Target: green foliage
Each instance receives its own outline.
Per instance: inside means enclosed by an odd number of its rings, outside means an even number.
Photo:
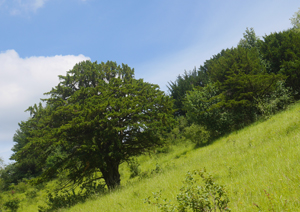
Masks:
[[[288,105],[290,105],[293,101],[293,97],[291,89],[287,88],[284,86],[284,82],[280,81],[278,81],[276,86],[276,90],[269,94],[261,97],[257,99],[255,99],[257,103],[257,106],[263,117],[268,118],[272,115],[273,115],[278,111],[286,109]]]
[[[258,38],[258,35],[257,37],[253,28],[250,28],[250,31],[247,27],[245,33],[243,33],[243,36],[244,38],[240,40],[238,45],[242,46],[242,47],[250,49],[254,47],[258,47],[259,36]]]
[[[16,154],[31,141],[28,140],[33,137],[32,130],[38,129],[37,124],[45,112],[41,103],[38,105],[36,105],[30,109],[30,115],[34,115],[35,120],[30,120],[25,122],[23,121],[18,124],[19,128],[13,136],[13,140],[15,144],[12,149],[13,153],[10,159],[12,160],[16,160]],[[17,163],[11,164],[7,171],[10,176],[10,181],[7,183],[16,183],[24,178],[30,178],[35,177],[41,174],[42,168],[38,166],[38,162],[37,157],[23,157],[22,160]]]
[[[171,132],[170,131],[167,135],[167,138],[166,139],[172,144],[176,144],[179,139],[181,138],[180,133],[180,131],[178,127],[176,127],[172,129]]]
[[[134,70],[123,64],[119,66],[111,61],[99,64],[88,61],[77,64],[64,76],[59,76],[61,82],[47,94],[45,108],[41,103],[28,108],[31,118],[27,121],[19,123],[19,127],[14,136],[13,159],[16,163],[5,166],[0,157],[0,211],[5,208],[16,212],[20,206],[20,197],[15,195],[13,199],[6,190],[10,189],[11,194],[24,192],[28,200],[39,197],[38,190],[30,186],[24,178],[29,179],[39,177],[33,181],[43,188],[41,182],[58,178],[58,182],[66,182],[72,185],[81,185],[80,189],[63,190],[63,192],[48,193],[47,207],[40,207],[40,211],[52,211],[71,206],[105,190],[104,186],[92,183],[103,177],[108,188],[112,189],[120,184],[119,166],[127,160],[130,174],[131,181],[157,176],[164,172],[162,155],[171,158],[181,158],[181,171],[191,159],[190,152],[185,149],[173,154],[155,154],[155,169],[147,168],[141,173],[142,162],[132,158],[148,151],[158,153],[171,153],[175,147],[169,145],[185,146],[184,140],[188,139],[200,146],[208,141],[233,130],[239,129],[251,123],[261,116],[269,118],[278,111],[284,109],[296,99],[300,99],[300,55],[299,10],[291,19],[294,28],[286,31],[271,34],[259,39],[252,28],[246,30],[237,47],[224,50],[207,61],[197,70],[190,71],[178,76],[175,82],[169,82],[168,87],[171,96],[174,100],[175,104],[159,90],[158,86],[134,79]],[[178,195],[176,205],[161,199],[161,192],[154,193],[154,200],[147,200],[160,207],[162,211],[204,211],[227,210],[228,198],[222,186],[218,186],[205,171],[187,173],[185,184]],[[222,177],[231,179],[259,173],[258,166],[269,160],[263,153],[265,159],[251,164],[252,170],[245,174],[247,159],[241,162],[240,158],[256,147],[272,139],[273,148],[274,134],[278,137],[294,135],[299,127],[297,123],[286,127],[285,132],[281,134],[282,126],[276,130],[262,130],[267,135],[255,139],[251,136],[242,144],[243,137],[238,139],[230,137],[221,147],[229,149],[223,152],[215,149],[206,154],[204,150],[197,157],[197,168],[200,159],[211,158],[210,166],[218,166],[221,154],[223,162],[233,155],[237,155],[233,160],[243,164],[243,171],[238,171],[237,165],[232,162],[219,165],[220,170],[225,167],[227,173]],[[280,189],[280,198],[264,190],[259,196],[266,195],[267,211],[288,210],[288,200],[281,200],[281,190],[286,189],[280,184],[276,184]],[[271,151],[277,153],[276,158],[282,157],[282,150],[298,137],[298,133]],[[299,181],[299,176],[287,173],[283,176],[289,180],[285,186]],[[249,203],[256,209],[263,210],[263,202],[258,199]],[[271,179],[270,175],[256,188],[256,192],[262,191],[261,184]],[[242,210],[239,202],[235,196],[235,208]],[[172,127],[174,113],[177,121],[177,127]],[[285,164],[280,166],[287,169],[292,160],[288,160]],[[238,186],[230,192],[237,196]],[[252,198],[252,193],[248,191],[247,200]],[[198,186],[199,176],[204,183]],[[292,208],[300,202],[294,201]],[[298,167],[296,161],[292,167]],[[250,183],[249,179],[244,184]]]
[[[162,190],[160,203],[164,203],[162,199],[172,200],[169,205],[178,205],[176,199],[177,194],[181,192],[182,183],[188,170],[197,170],[201,167],[209,167],[210,173],[214,173],[212,178],[220,185],[225,185],[230,201],[228,205],[232,211],[244,212],[249,211],[259,211],[255,204],[263,211],[273,210],[278,211],[298,211],[300,190],[294,188],[298,186],[300,177],[299,159],[300,148],[299,144],[300,128],[300,105],[297,104],[265,121],[256,123],[246,128],[227,135],[203,148],[193,149],[194,145],[189,142],[183,142],[172,146],[172,151],[167,154],[144,154],[136,157],[140,164],[141,173],[137,178],[129,179],[128,167],[126,163],[122,164],[120,170],[122,174],[122,187],[115,191],[109,192],[105,195],[96,195],[82,204],[78,204],[70,208],[60,209],[56,211],[105,211],[109,210],[114,211],[161,211],[156,206],[143,203],[142,199],[149,196],[153,197],[152,192]],[[39,191],[37,198],[33,199],[26,198],[21,202],[19,211],[37,211],[37,205],[44,205],[45,191]],[[0,210],[5,211],[1,206],[3,202],[7,201],[9,196],[8,192],[0,192],[2,198],[0,202]],[[56,180],[45,185],[46,189],[52,190]],[[16,193],[17,198],[25,195]],[[265,195],[264,189],[270,196]],[[156,201],[151,198],[152,203]]]
[[[155,168],[144,171],[140,171],[138,175],[140,180],[141,180],[145,178],[149,178],[155,176],[155,175],[163,173],[163,172],[166,167],[163,168],[159,163],[156,163],[155,166]]]
[[[3,159],[0,157],[0,191],[2,191],[5,187],[5,183],[3,179],[2,178],[3,173],[5,166]]]
[[[259,99],[272,93],[276,88],[276,83],[281,80],[286,78],[282,75],[268,74],[264,65],[256,48],[246,48],[239,46],[235,48],[223,50],[220,54],[207,64],[206,71],[211,81],[204,87],[200,87],[196,88],[192,91],[188,92],[185,99],[185,108],[187,112],[187,118],[191,123],[195,123],[203,126],[210,132],[213,137],[216,137],[230,131],[239,129],[255,121],[259,112],[256,107],[256,103],[255,99]]]
[[[188,119],[187,121],[186,117],[182,116],[178,117],[176,117],[177,125],[176,125],[178,128],[178,133],[183,132],[185,127],[189,126],[188,125]]]
[[[14,155],[14,159],[21,165],[24,159],[37,160],[40,168],[44,169],[43,174],[36,179],[36,183],[52,179],[61,171],[68,170],[67,179],[81,185],[85,178],[91,178],[96,173],[102,173],[96,178],[103,178],[111,190],[120,184],[119,165],[132,157],[164,145],[164,141],[159,138],[173,123],[173,101],[161,91],[158,86],[145,82],[141,79],[134,79],[134,70],[126,65],[119,66],[114,62],[101,63],[86,61],[75,65],[73,69],[68,72],[66,76],[59,76],[61,82],[47,94],[51,97],[43,100],[47,103],[45,107],[35,106],[27,108],[33,117],[25,123],[30,127],[29,142]]]
[[[196,81],[197,76],[196,71],[188,76],[186,72],[184,77],[179,77],[177,81],[179,90],[179,81],[184,88],[179,98],[171,93],[173,98],[181,103],[181,107],[190,124],[192,123],[204,126],[210,133],[212,137],[217,137],[225,133],[242,128],[253,122],[262,115],[266,117],[286,107],[286,105],[291,103],[292,98],[300,99],[300,88],[299,84],[300,80],[299,70],[300,64],[300,34],[292,30],[276,33],[266,36],[261,41],[256,35],[253,28],[247,29],[237,47],[229,49],[223,50],[218,54],[213,56],[210,60],[205,61],[204,65],[200,67],[198,73],[202,73],[204,77],[203,83],[197,84],[190,82]],[[280,85],[280,81],[285,81],[285,86],[292,89],[288,91]],[[173,83],[173,87],[178,86]],[[173,133],[175,138],[177,133]]]
[[[165,151],[165,152],[169,152],[171,148],[170,149],[170,145],[175,145],[184,142],[185,139],[183,135],[184,131],[184,129],[188,126],[188,122],[185,116],[177,116],[176,119],[176,127],[175,127],[167,134],[166,135],[165,140],[166,138],[167,142],[169,145],[165,145],[167,146],[163,147]]]
[[[32,189],[27,189],[27,191],[25,193],[26,197],[30,199],[33,199],[37,197],[38,195],[38,189],[34,188],[30,188]]]
[[[4,208],[9,209],[7,210],[11,210],[11,212],[16,212],[20,206],[20,201],[21,203],[20,199],[16,198],[11,198],[13,199],[10,199],[3,204]]]
[[[132,159],[127,161],[130,172],[130,178],[133,178],[139,175],[140,173],[141,172],[139,167],[140,165],[137,160],[138,159],[134,158]]]
[[[300,32],[300,7],[298,11],[294,13],[293,17],[290,19],[293,26],[295,30],[298,30],[296,31]]]
[[[14,187],[17,192],[23,193],[27,191],[31,186],[28,184],[27,180],[24,179],[23,181],[19,181],[19,183],[15,186]]]
[[[0,156],[0,171],[2,171],[4,169],[5,165],[4,166],[4,161]]]
[[[216,107],[222,100],[220,95],[221,93],[219,88],[221,84],[217,83],[209,83],[204,88],[200,87],[196,88],[192,91],[187,94],[186,99],[184,103],[187,111],[187,120],[192,123],[194,123],[198,125],[205,126],[207,130],[211,133],[211,136],[216,137],[230,130],[232,123],[230,115],[225,109],[224,107]]]
[[[159,192],[153,193],[153,201],[149,196],[144,202],[158,206],[162,211],[167,212],[173,212],[177,211],[179,212],[192,211],[196,212],[207,211],[211,212],[214,211],[231,211],[228,207],[229,199],[224,187],[215,183],[211,175],[207,173],[205,169],[200,171],[188,172],[186,178],[184,182],[184,186],[180,190],[180,192],[177,196],[177,205],[172,204],[165,199],[161,203],[161,191]],[[199,177],[202,179],[203,183],[199,185]]]
[[[196,146],[201,146],[201,145],[206,143],[209,141],[210,135],[209,131],[208,131],[202,126],[194,124],[193,124],[190,126],[185,128],[184,136],[185,138],[191,140],[194,144],[195,142]]]
[[[67,158],[68,154],[65,152],[64,152],[62,147],[61,146],[57,146],[53,151],[54,152],[51,152],[47,158],[46,162],[45,164],[46,168],[50,168],[55,166],[56,163]]]
[[[157,148],[155,151],[156,154],[165,153],[169,153],[171,150],[170,144],[168,143],[166,143],[163,147]]]
[[[205,73],[199,69],[197,72],[196,67],[193,71],[189,71],[189,72],[185,71],[183,75],[179,75],[176,80],[175,82],[170,81],[168,86],[169,92],[171,97],[175,100],[174,104],[174,108],[176,109],[175,115],[179,116],[184,115],[185,115],[185,110],[183,104],[183,99],[184,99],[187,92],[188,91],[192,90],[194,86],[204,86],[207,82],[207,77]]]
[[[260,43],[260,52],[264,60],[268,61],[270,65],[267,70],[269,73],[282,74],[287,76],[286,83],[286,87],[291,87],[293,92],[297,92],[297,96],[295,93],[292,94],[296,96],[296,99],[299,99],[300,85],[299,87],[300,78],[300,74],[299,70],[300,64],[300,34],[293,30],[286,31],[273,33],[269,35],[263,37],[264,41]]]
[[[47,206],[39,206],[39,212],[47,212],[56,211],[61,208],[65,208],[73,206],[78,203],[80,202],[84,202],[93,195],[98,194],[104,193],[105,189],[103,184],[95,182],[90,182],[90,183],[82,185],[77,193],[73,187],[71,190],[64,190],[60,192],[56,192],[55,195],[48,191],[47,202]]]
[[[16,163],[12,163],[8,165],[3,168],[1,176],[2,180],[5,185],[6,190],[11,183],[16,184],[21,181],[25,178],[29,179],[37,176],[41,174],[42,168],[38,167],[38,163],[36,155],[31,156],[33,157],[24,157]],[[42,111],[42,104],[39,104],[39,106],[35,105],[35,107],[31,111],[35,111],[36,117],[35,121],[31,120],[24,122],[19,123],[20,129],[17,130],[13,137],[15,144],[12,149],[13,153],[10,159],[12,160],[16,160],[16,154],[29,143],[29,139],[32,137],[31,132],[32,130],[37,128],[36,122],[42,114],[36,115]]]
[[[18,181],[21,176],[19,176],[19,173],[16,168],[13,164],[8,164],[1,172],[1,177],[2,185],[4,190],[7,190],[11,184],[17,183]]]

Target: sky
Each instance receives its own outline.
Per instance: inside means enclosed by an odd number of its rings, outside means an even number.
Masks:
[[[178,75],[198,67],[223,49],[235,47],[243,36],[245,29],[253,27],[257,35],[262,37],[271,33],[285,30],[292,27],[290,19],[300,6],[300,0],[153,0],[27,0],[0,0],[0,156],[8,165],[12,151],[14,134],[18,128],[18,122],[29,120],[29,113],[24,112],[28,107],[40,102],[40,98],[46,98],[43,94],[59,83],[57,75],[64,75],[77,63],[84,60],[99,61],[114,61],[120,64],[124,63],[135,69],[135,78],[142,78],[147,82],[158,84],[163,91],[168,91],[167,86],[168,82],[175,81]]]

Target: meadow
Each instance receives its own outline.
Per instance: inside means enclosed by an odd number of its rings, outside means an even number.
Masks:
[[[184,139],[177,139],[176,144],[171,145],[156,153],[139,156],[136,160],[139,170],[136,177],[130,178],[131,172],[126,162],[120,166],[121,178],[121,187],[114,191],[101,194],[96,194],[83,203],[79,203],[71,208],[58,209],[63,212],[72,211],[76,212],[121,211],[162,211],[157,206],[145,203],[145,199],[152,196],[154,192],[161,191],[162,199],[166,199],[172,203],[176,203],[176,197],[179,192],[188,171],[206,169],[217,183],[224,186],[230,200],[228,207],[233,211],[300,211],[300,165],[300,147],[299,143],[300,137],[300,103],[290,106],[288,110],[279,113],[266,120],[261,120],[241,130],[233,132],[205,146],[196,148],[194,144]],[[51,190],[56,186],[56,182],[52,181],[38,190],[31,187],[25,183],[21,183],[1,196],[3,201],[10,196],[18,197],[21,201],[19,211],[38,211],[38,205],[43,205],[46,198],[46,190]]]
[[[121,168],[122,178],[122,187],[116,191],[100,196],[71,208],[62,211],[92,212],[101,211],[161,211],[158,207],[144,203],[144,199],[151,196],[153,192],[162,191],[162,198],[174,202],[187,172],[205,168],[219,184],[224,185],[230,199],[229,208],[233,211],[300,211],[300,202],[299,198],[300,192],[300,144],[300,105],[299,103],[265,121],[260,121],[241,130],[232,133],[219,139],[207,146],[195,149],[193,144],[186,142],[171,146],[169,152],[152,155],[139,156],[138,161],[140,165],[141,175],[146,172],[155,173],[148,177],[138,176],[129,180],[130,171],[125,163]]]

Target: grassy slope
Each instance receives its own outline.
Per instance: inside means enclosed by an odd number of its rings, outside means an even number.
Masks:
[[[254,204],[260,207],[262,211],[300,211],[300,166],[300,148],[299,144],[300,138],[300,103],[264,122],[258,123],[224,137],[205,147],[194,149],[192,145],[185,142],[177,146],[173,146],[169,153],[149,156],[142,156],[138,158],[141,171],[149,173],[158,166],[162,172],[153,174],[150,178],[137,178],[129,179],[129,171],[126,164],[121,165],[122,188],[109,194],[94,198],[86,202],[61,211],[89,212],[108,211],[161,211],[154,206],[144,203],[144,199],[156,192],[162,190],[162,197],[174,202],[187,172],[205,167],[218,183],[226,186],[231,201],[229,206],[234,211],[260,211]],[[46,194],[42,189],[36,198],[27,201],[23,193],[21,199],[25,198],[19,211],[37,211],[37,206],[45,200]],[[44,189],[53,187],[53,181]]]
[[[300,196],[300,148],[299,144],[300,138],[300,104],[296,104],[289,110],[276,115],[267,121],[255,124],[237,132],[235,132],[216,141],[212,145],[197,149],[193,149],[191,145],[183,145],[174,147],[170,153],[151,157],[142,155],[139,159],[142,171],[152,170],[158,164],[164,172],[155,175],[150,178],[128,180],[129,174],[125,164],[121,169],[123,176],[123,187],[119,190],[75,206],[63,211],[80,211],[84,212],[103,211],[160,211],[155,206],[149,205],[144,203],[144,199],[152,195],[152,192],[162,191],[163,198],[174,200],[182,184],[186,172],[205,167],[218,183],[226,186],[231,201],[229,206],[234,211],[260,211],[254,203],[260,207],[261,211],[300,211],[300,201],[298,197]]]

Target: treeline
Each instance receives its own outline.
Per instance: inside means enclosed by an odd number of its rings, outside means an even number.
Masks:
[[[174,107],[177,111],[174,115],[186,117],[189,123],[200,126],[199,131],[208,131],[212,139],[224,134],[241,128],[255,121],[261,117],[267,117],[284,108],[292,102],[300,99],[300,34],[295,28],[280,32],[276,32],[265,36],[261,39],[257,37],[253,29],[247,29],[237,46],[230,49],[225,49],[208,60],[197,70],[190,71],[178,76],[174,82],[170,82],[168,87],[171,97],[175,99]]]

